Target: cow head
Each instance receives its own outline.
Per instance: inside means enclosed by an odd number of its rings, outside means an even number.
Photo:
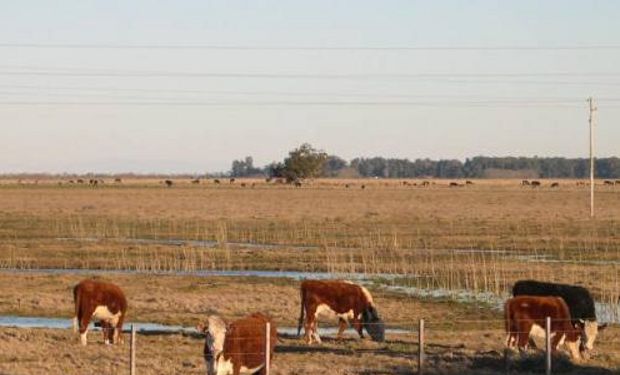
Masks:
[[[217,356],[223,351],[225,335],[226,335],[226,324],[223,319],[214,315],[208,317],[206,321],[197,324],[196,328],[199,333],[205,334],[204,358],[206,363],[207,371],[207,375],[213,375],[217,374],[216,361]]]
[[[385,329],[383,321],[380,318],[376,309],[372,305],[362,312],[362,324],[363,326],[374,341],[382,342],[384,339]]]
[[[597,321],[588,320],[584,320],[580,319],[579,324],[581,329],[582,339],[584,350],[592,350],[593,348],[594,342],[597,336],[599,331],[601,331],[606,328],[607,324],[598,325]]]

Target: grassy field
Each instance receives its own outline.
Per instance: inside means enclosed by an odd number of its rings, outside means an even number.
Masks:
[[[473,304],[456,303],[449,300],[415,299],[370,288],[388,327],[412,330],[410,334],[388,334],[386,343],[358,340],[352,331],[348,331],[348,339],[343,342],[327,339],[323,345],[307,346],[297,337],[282,335],[274,361],[273,374],[303,374],[328,371],[335,374],[410,374],[417,370],[417,336],[415,330],[417,319],[426,318],[426,334],[427,374],[489,374],[504,373],[503,343],[504,337],[501,312]],[[219,277],[198,277],[151,275],[116,275],[105,277],[123,287],[130,302],[130,321],[154,322],[192,326],[209,314],[217,313],[231,320],[256,311],[269,311],[279,327],[291,327],[296,325],[298,306],[298,282],[292,280]],[[13,374],[65,373],[71,375],[90,373],[113,374],[128,371],[128,345],[102,346],[100,335],[93,331],[89,336],[89,347],[80,347],[77,335],[70,330],[0,328],[0,373]],[[84,276],[33,273],[0,274],[0,286],[4,292],[0,298],[0,314],[32,315],[63,317],[68,321],[72,315],[71,287]],[[204,373],[201,352],[204,338],[191,334],[139,334],[138,339],[138,373],[150,374]],[[601,335],[596,352],[585,364],[573,364],[560,356],[556,367],[569,374],[613,374],[611,369],[620,368],[620,328],[612,327]],[[524,359],[513,353],[511,364],[514,373],[530,373],[522,369],[543,369],[543,359],[533,353]],[[324,321],[322,326],[334,326],[336,321]]]
[[[600,302],[616,303],[620,292],[620,186],[596,185],[596,218],[589,219],[589,188],[561,179],[559,188],[550,188],[551,180],[536,188],[521,186],[517,180],[484,180],[453,188],[440,179],[422,187],[419,180],[316,180],[299,188],[262,180],[206,181],[175,180],[169,189],[159,180],[133,179],[90,186],[49,179],[23,181],[0,179],[0,269],[0,315],[67,317],[72,316],[71,286],[86,276],[63,273],[12,272],[8,269],[75,268],[110,270],[135,270],[143,273],[104,275],[123,287],[131,301],[130,320],[189,325],[214,312],[231,319],[256,311],[268,311],[281,326],[295,326],[298,312],[298,282],[280,278],[225,277],[149,274],[153,272],[194,272],[200,270],[279,270],[317,272],[361,273],[392,284],[435,290],[486,292],[502,297],[516,279],[534,278],[586,285]],[[432,318],[429,337],[432,373],[494,373],[503,371],[501,314],[487,305],[407,296],[375,286],[370,286],[386,321],[396,326],[412,325],[420,318]],[[112,373],[126,365],[125,358],[117,359],[120,348],[78,347],[74,336],[62,330],[5,329],[0,329],[0,373]],[[329,342],[324,348],[307,348],[295,338],[284,338],[274,369],[276,374],[305,374],[327,368],[338,374],[387,374],[411,372],[416,338],[392,338],[385,348],[366,341]],[[203,373],[200,338],[180,335],[142,337],[145,358],[158,358],[149,373]],[[566,366],[567,373],[604,373],[604,369],[620,369],[620,331],[615,327],[603,334],[597,356],[587,363],[590,369]],[[42,361],[29,354],[37,345],[59,361]],[[22,358],[32,365],[24,368]]]

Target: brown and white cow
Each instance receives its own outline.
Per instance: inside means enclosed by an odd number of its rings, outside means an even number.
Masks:
[[[268,316],[260,313],[255,313],[247,317],[237,320],[228,325],[220,317],[213,315],[209,316],[206,321],[197,325],[197,330],[206,335],[204,354],[207,375],[228,375],[255,374],[262,375],[266,374],[265,360],[266,346],[266,323],[270,322],[270,344],[269,351],[271,359],[277,340],[277,328]]]
[[[111,343],[122,342],[122,335],[121,335],[123,323],[126,316],[127,302],[124,294],[119,287],[111,283],[87,279],[82,281],[74,287],[73,291],[75,308],[74,326],[74,330],[79,332],[82,345],[87,345],[87,337],[88,327],[91,320],[99,321],[103,331],[104,343]]]
[[[349,281],[337,280],[306,280],[301,283],[301,310],[298,325],[298,337],[303,324],[305,332],[305,341],[310,344],[314,341],[320,344],[321,340],[317,332],[318,326],[317,319],[320,315],[337,316],[339,320],[339,330],[336,338],[340,339],[349,322],[363,339],[363,328],[367,331],[374,341],[384,341],[384,325],[379,316],[371,295],[367,289]]]
[[[505,345],[509,348],[518,347],[520,351],[527,349],[530,336],[544,336],[546,316],[551,318],[551,340],[552,350],[557,350],[561,344],[565,344],[572,358],[578,361],[581,357],[579,349],[582,333],[580,329],[572,324],[569,308],[561,297],[547,296],[530,296],[524,295],[509,299],[505,304],[505,325],[507,336]]]

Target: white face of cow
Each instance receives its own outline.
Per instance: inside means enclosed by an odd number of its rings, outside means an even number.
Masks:
[[[584,327],[582,332],[583,336],[583,340],[586,350],[592,350],[593,348],[594,342],[598,334],[599,327],[596,321],[586,321],[580,320]]]
[[[226,335],[226,324],[222,319],[213,315],[208,317],[206,322],[198,325],[197,329],[206,335],[206,344],[209,355],[205,355],[205,360],[207,371],[207,375],[216,375],[222,373],[220,364],[218,361],[218,355],[223,351],[225,335]]]

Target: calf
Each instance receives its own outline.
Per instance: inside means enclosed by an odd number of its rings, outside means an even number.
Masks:
[[[91,319],[99,321],[104,333],[104,341],[106,344],[110,343],[122,342],[122,336],[121,335],[123,322],[126,316],[127,302],[123,292],[119,287],[111,283],[92,280],[83,280],[73,288],[73,292],[75,308],[75,316],[73,320],[74,331],[79,331],[82,345],[87,345],[87,333],[89,324]]]
[[[521,350],[526,350],[531,335],[537,335],[544,330],[546,317],[551,317],[551,345],[553,351],[557,350],[562,343],[566,345],[572,357],[578,361],[581,357],[578,349],[581,335],[580,329],[571,324],[571,318],[568,306],[561,297],[522,296],[510,298],[505,304],[505,327],[507,335],[506,346],[510,348],[516,346]]]
[[[598,331],[604,329],[606,325],[597,325],[594,300],[587,289],[583,287],[570,285],[536,281],[532,280],[522,280],[515,283],[512,291],[514,296],[526,295],[535,296],[554,296],[561,297],[565,302],[569,308],[572,324],[577,325],[582,329],[584,337],[581,343],[581,350],[592,350]]]
[[[277,336],[277,330],[275,325],[269,317],[260,313],[256,313],[227,325],[219,316],[209,316],[205,322],[197,325],[197,330],[206,335],[204,350],[204,355],[207,375],[226,375],[255,374],[262,375],[266,374],[265,360],[266,346],[266,324],[270,322],[270,341],[269,354],[271,359],[276,344]]]
[[[298,325],[298,337],[304,324],[305,336],[305,341],[309,343],[321,341],[317,331],[318,326],[317,321],[318,316],[323,314],[336,315],[339,319],[339,330],[336,337],[340,339],[349,322],[363,339],[363,328],[367,331],[374,341],[384,341],[384,325],[379,316],[371,295],[365,288],[348,281],[334,280],[327,281],[311,280],[301,282],[301,310]]]

